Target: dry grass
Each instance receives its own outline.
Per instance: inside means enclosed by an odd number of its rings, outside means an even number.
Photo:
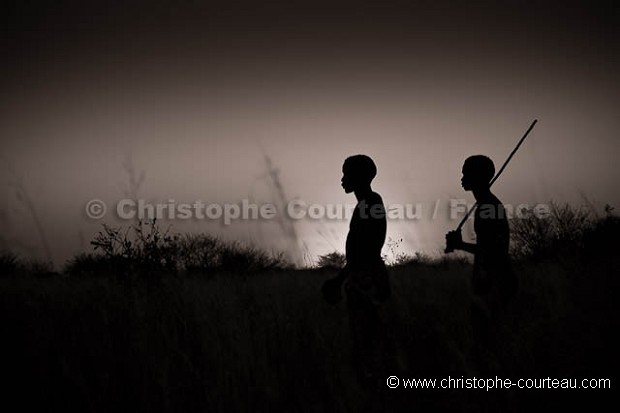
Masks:
[[[0,307],[2,335],[0,353],[6,400],[15,397],[24,411],[38,411],[253,412],[289,411],[310,412],[358,412],[367,407],[362,387],[357,383],[351,361],[351,340],[345,303],[333,307],[321,302],[320,283],[336,274],[334,269],[295,270],[273,269],[259,272],[176,272],[157,277],[80,276],[68,273],[47,279],[23,274],[0,278]],[[616,354],[618,311],[614,296],[618,289],[618,257],[608,248],[583,248],[581,253],[520,260],[515,265],[522,286],[516,303],[503,322],[500,372],[504,377],[615,378],[617,366],[611,362]],[[391,353],[385,357],[385,370],[401,377],[469,377],[478,373],[474,358],[474,345],[468,312],[471,299],[468,262],[457,260],[417,260],[391,269],[393,296],[381,309]],[[613,391],[538,390],[482,391],[478,390],[390,391],[384,389],[388,411],[512,411],[583,406],[577,403],[599,403]],[[17,266],[9,258],[7,266]]]

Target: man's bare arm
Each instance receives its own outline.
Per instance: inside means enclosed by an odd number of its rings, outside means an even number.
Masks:
[[[446,244],[448,249],[455,250],[462,250],[470,253],[475,254],[476,248],[476,244],[472,243],[463,242],[460,230],[455,231],[450,231],[446,236]]]

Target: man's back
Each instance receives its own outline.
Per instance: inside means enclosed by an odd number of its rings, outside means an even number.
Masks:
[[[482,200],[476,210],[475,216],[474,227],[476,234],[476,245],[474,259],[474,277],[473,281],[474,291],[479,294],[488,293],[495,283],[504,293],[512,293],[508,290],[516,289],[509,261],[509,226],[504,206],[495,195],[489,193],[489,196]]]

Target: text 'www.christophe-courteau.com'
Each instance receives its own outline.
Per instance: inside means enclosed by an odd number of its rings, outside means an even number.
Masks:
[[[389,376],[387,379],[387,386],[392,389],[400,388],[409,389],[474,389],[490,391],[498,389],[508,389],[512,388],[517,389],[611,389],[611,380],[607,379],[585,378],[581,379],[573,378],[526,378],[512,379],[496,377],[492,378],[478,378],[474,377],[468,378],[462,377],[428,378],[403,378],[395,376]]]

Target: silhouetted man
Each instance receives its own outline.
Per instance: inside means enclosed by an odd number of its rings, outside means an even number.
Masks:
[[[329,302],[334,303],[339,301],[341,296],[341,287],[344,282],[353,337],[355,363],[360,377],[364,384],[371,387],[375,385],[381,362],[380,357],[382,336],[377,305],[389,297],[390,291],[388,276],[381,254],[386,235],[386,212],[381,196],[371,189],[371,183],[377,172],[376,166],[371,158],[365,155],[355,155],[346,159],[343,165],[342,186],[346,193],[354,193],[358,202],[353,212],[346,242],[346,266],[337,277],[324,283],[322,290],[324,298]]]
[[[447,249],[462,250],[474,254],[474,264],[472,286],[476,299],[471,308],[474,333],[478,346],[490,351],[494,350],[492,342],[497,339],[496,334],[501,311],[516,292],[517,282],[509,262],[509,227],[503,203],[490,191],[489,184],[495,173],[494,165],[491,159],[482,155],[475,155],[466,159],[462,169],[462,187],[467,191],[472,191],[477,203],[474,221],[476,244],[463,242],[460,231],[451,231],[446,236]]]

